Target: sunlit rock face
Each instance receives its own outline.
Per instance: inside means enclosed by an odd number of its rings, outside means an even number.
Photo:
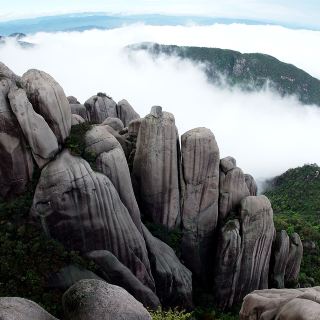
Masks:
[[[166,112],[162,112],[162,108],[157,106],[152,108],[151,113],[142,119],[138,136],[132,174],[133,178],[133,183],[138,202],[143,215],[153,222],[164,225],[170,229],[177,227],[180,223],[180,201],[179,178],[179,168],[178,159],[179,155],[178,136],[174,118],[172,114]]]
[[[71,128],[71,111],[69,103],[63,90],[59,84],[49,75],[42,71],[33,69],[26,72],[22,77],[22,83],[29,100],[32,104],[35,111],[41,115],[46,121],[57,138],[59,144],[63,144],[66,138],[69,136]]]
[[[214,246],[214,233],[218,220],[219,179],[219,166],[220,162],[219,149],[213,134],[209,129],[203,128],[196,128],[185,133],[181,139],[182,171],[182,207],[181,211],[183,235],[182,242],[182,259],[198,280],[202,279],[204,283],[208,281],[208,277],[212,270],[212,265]]]
[[[16,87],[16,84],[11,80],[7,78],[3,78],[0,82],[0,155],[1,159],[0,166],[0,194],[2,198],[11,197],[23,193],[26,189],[28,182],[32,180],[33,164],[31,152],[27,147],[27,144],[22,131],[9,103],[8,95],[11,89]],[[5,69],[6,73],[10,75],[9,69]]]
[[[117,116],[117,108],[116,110],[117,105],[115,101],[110,97],[103,93],[98,93],[97,95],[93,96],[87,100],[84,104],[87,110],[88,118],[89,121],[93,123],[102,123],[105,119],[109,117],[116,118]]]
[[[121,201],[117,192],[110,180],[104,175],[93,172],[88,163],[80,158],[72,156],[66,149],[53,161],[48,164],[42,171],[35,193],[31,214],[32,218],[40,222],[45,232],[53,238],[61,242],[68,248],[84,253],[96,250],[107,250],[111,252],[118,258],[120,262],[127,266],[142,283],[154,290],[154,283],[151,273],[149,261],[144,239],[132,220],[126,208]]]
[[[258,290],[251,293],[246,296],[243,301],[242,307],[240,311],[240,320],[267,320],[271,319],[292,320],[315,320],[320,318],[320,287],[315,287],[313,288],[291,289],[276,289]]]
[[[236,301],[240,301],[247,294],[257,289],[264,289],[268,288],[268,279],[269,267],[272,245],[275,231],[273,221],[273,212],[270,201],[264,196],[248,196],[241,201],[241,209],[240,213],[242,238],[242,255],[240,275],[238,280],[238,284],[236,297]]]

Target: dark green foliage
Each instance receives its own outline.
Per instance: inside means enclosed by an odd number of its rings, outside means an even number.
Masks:
[[[72,155],[81,157],[85,159],[90,165],[93,170],[97,169],[96,168],[96,159],[95,155],[85,151],[86,146],[85,141],[85,136],[86,132],[90,130],[92,128],[92,124],[88,123],[84,123],[76,125],[75,125],[71,127],[71,132],[65,143],[65,147],[70,150],[70,151]]]
[[[145,222],[145,225],[152,234],[154,236],[169,245],[175,252],[178,257],[180,257],[181,249],[182,231],[178,228],[171,230],[164,226],[163,225],[149,222]]]
[[[301,286],[320,285],[320,191],[320,168],[315,164],[313,164],[289,170],[280,176],[268,182],[268,185],[265,194],[271,201],[274,212],[274,218],[275,226],[278,231],[285,230],[290,234],[297,232],[303,241],[313,241],[318,245],[316,249],[312,251],[308,250],[304,250],[304,255],[301,267],[300,282]]]
[[[313,104],[320,105],[320,81],[302,70],[290,64],[284,63],[269,55],[257,53],[242,54],[236,51],[215,48],[195,47],[188,47],[168,45],[148,44],[135,45],[130,48],[147,50],[152,54],[156,56],[160,54],[173,55],[202,64],[209,80],[217,84],[224,84],[225,82],[232,87],[236,85],[245,90],[258,90],[262,88],[267,84],[282,95],[297,95],[300,101],[306,104]]]

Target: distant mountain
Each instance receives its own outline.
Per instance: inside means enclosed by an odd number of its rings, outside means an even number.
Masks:
[[[95,13],[85,13],[67,14],[24,19],[6,21],[0,22],[0,34],[8,36],[10,33],[20,32],[28,34],[39,32],[75,31],[82,31],[92,29],[110,29],[119,27],[136,23],[143,23],[149,25],[159,25],[157,26],[168,25],[172,26],[179,25],[188,25],[192,24],[203,25],[211,25],[215,23],[227,24],[238,23],[252,25],[275,24],[270,21],[258,21],[243,19],[217,18],[200,16],[181,16],[154,14],[126,15],[119,15],[102,13],[97,12]],[[296,25],[283,25],[286,27],[293,28],[297,28],[302,26]]]
[[[25,34],[21,33],[13,33],[8,36],[0,36],[0,46],[5,44],[8,38],[9,39],[16,39],[14,40],[18,43],[17,44],[24,48],[29,48],[34,47],[34,44],[33,44],[29,42],[23,41],[23,37],[24,39],[26,36]]]
[[[151,43],[140,44],[129,46],[133,50],[145,50],[154,56],[158,56],[162,54],[170,56],[177,56],[182,59],[187,59],[202,64],[209,80],[214,83],[222,85],[226,83],[232,87],[237,86],[244,90],[249,91],[262,89],[266,84],[277,91],[283,96],[288,95],[296,95],[303,104],[315,104],[320,106],[320,81],[307,73],[291,64],[284,63],[273,57],[265,54],[255,53],[243,54],[236,51],[216,48],[196,47],[187,47],[171,45],[163,45]]]

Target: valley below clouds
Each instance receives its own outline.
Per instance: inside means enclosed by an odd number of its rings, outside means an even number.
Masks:
[[[306,163],[320,163],[320,149],[316,142],[320,136],[320,107],[302,105],[296,97],[282,97],[267,87],[261,91],[248,93],[236,88],[218,87],[208,82],[202,66],[176,57],[161,56],[156,58],[143,51],[132,51],[125,47],[129,45],[146,41],[167,44],[225,48],[246,52],[259,52],[272,55],[285,62],[293,64],[320,79],[320,31],[294,30],[276,26],[230,25],[158,27],[140,24],[109,30],[94,30],[79,32],[38,33],[23,39],[36,45],[32,48],[20,48],[13,39],[0,47],[0,60],[19,75],[31,68],[35,68],[45,71],[54,77],[65,90],[66,95],[74,95],[82,103],[98,92],[106,92],[116,101],[127,99],[141,116],[145,116],[153,105],[161,105],[163,109],[174,114],[180,135],[192,128],[202,126],[210,128],[215,135],[223,157],[231,155],[237,159],[238,166],[258,179],[269,178],[283,172],[292,167],[300,166]]]

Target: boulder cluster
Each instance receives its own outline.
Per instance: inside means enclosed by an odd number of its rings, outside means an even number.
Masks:
[[[30,212],[30,218],[41,227],[48,237],[58,240],[68,249],[76,250],[99,266],[99,276],[92,274],[90,280],[75,281],[87,278],[88,272],[78,273],[73,282],[65,275],[73,273],[72,268],[54,276],[57,283],[73,285],[65,294],[63,302],[67,319],[101,319],[100,314],[110,309],[108,299],[103,299],[104,294],[114,298],[112,308],[130,313],[133,309],[142,314],[131,319],[149,319],[142,306],[136,307],[136,302],[131,295],[146,307],[155,309],[159,306],[193,308],[193,288],[203,288],[214,295],[216,304],[224,309],[242,301],[245,296],[255,290],[268,288],[271,283],[273,287],[283,288],[285,283],[297,281],[302,255],[302,244],[298,234],[289,237],[284,230],[276,236],[271,203],[264,195],[257,195],[257,186],[252,176],[243,173],[232,156],[221,159],[214,133],[205,128],[195,128],[183,134],[180,140],[174,117],[159,106],[153,106],[150,113],[142,119],[125,99],[117,103],[108,95],[100,92],[82,104],[74,97],[67,97],[61,87],[50,75],[38,70],[29,70],[20,78],[4,65],[0,65],[0,194],[4,199],[24,193],[36,168],[41,171]],[[86,152],[94,158],[94,167],[81,157],[73,155],[65,145],[73,126],[78,126],[91,124],[83,137]],[[181,233],[179,258],[174,250],[161,240],[153,236],[143,222],[159,225],[169,232],[177,230]],[[28,308],[28,301],[16,300],[20,308]],[[39,309],[34,309],[45,319],[54,319]],[[120,299],[127,302],[127,307],[113,304]],[[114,289],[115,285],[124,289]]]

